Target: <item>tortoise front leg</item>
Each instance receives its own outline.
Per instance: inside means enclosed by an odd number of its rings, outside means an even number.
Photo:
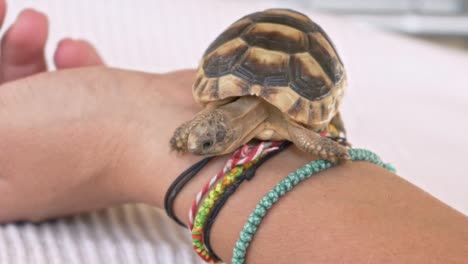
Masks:
[[[332,139],[344,146],[349,147],[351,147],[351,145],[347,140],[347,135],[342,118],[340,112],[338,112],[332,119],[330,122],[330,126],[331,124],[335,130],[334,132],[331,128],[330,131],[332,135]]]
[[[314,154],[318,156],[323,159],[336,163],[337,162],[341,163],[350,160],[350,157],[348,153],[347,148],[332,140],[328,138],[324,137],[320,137],[320,135],[310,130],[308,130],[301,126],[294,124],[290,121],[288,125],[289,138],[298,148],[306,152]]]

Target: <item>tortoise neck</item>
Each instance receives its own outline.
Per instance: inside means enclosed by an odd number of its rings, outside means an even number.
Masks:
[[[242,144],[246,143],[256,136],[257,131],[260,126],[264,124],[269,115],[267,104],[265,101],[257,97],[251,96],[244,96],[217,109],[225,118],[226,122],[228,122],[232,135],[236,139],[231,146]]]

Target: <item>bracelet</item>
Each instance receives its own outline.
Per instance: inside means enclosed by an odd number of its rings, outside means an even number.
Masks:
[[[212,255],[215,260],[221,260],[214,252],[211,246],[210,239],[210,234],[211,228],[217,216],[230,196],[233,194],[244,180],[250,181],[254,177],[257,170],[262,164],[271,158],[275,156],[290,146],[292,143],[288,141],[284,141],[279,145],[277,150],[268,153],[254,165],[247,169],[236,179],[232,185],[228,186],[224,192],[214,203],[213,208],[206,221],[202,234],[204,245],[209,254]]]
[[[192,244],[195,251],[204,261],[209,262],[216,262],[215,257],[208,252],[205,247],[203,241],[202,233],[205,222],[207,217],[210,213],[213,207],[214,203],[225,190],[228,186],[232,184],[243,172],[247,167],[255,162],[257,162],[259,158],[248,163],[241,165],[235,167],[223,177],[220,183],[216,184],[214,188],[209,192],[207,196],[203,201],[198,209],[191,232],[192,236]]]
[[[320,172],[333,166],[331,162],[323,160],[316,160],[306,165],[289,175],[279,183],[263,197],[250,215],[240,234],[233,251],[232,264],[240,264],[244,263],[246,254],[251,241],[268,210],[284,195],[294,187],[301,182]],[[353,161],[368,161],[384,168],[392,172],[397,171],[389,164],[384,164],[377,155],[367,150],[361,149],[350,149],[349,153]]]
[[[175,216],[173,210],[173,204],[177,196],[181,190],[202,168],[206,166],[213,157],[208,157],[201,160],[190,167],[179,175],[176,179],[170,186],[167,191],[164,198],[164,207],[167,215],[182,227],[186,227],[186,225],[179,219]]]
[[[241,177],[251,176],[253,174],[246,175],[245,173],[248,169],[257,164],[262,160],[270,153],[279,149],[277,146],[280,142],[263,142],[252,149],[258,149],[260,145],[262,150],[260,153],[256,152],[251,153],[254,154],[247,157],[248,162],[238,165],[230,170],[209,192],[198,209],[194,221],[192,231],[192,242],[194,250],[201,258],[207,262],[212,262],[220,260],[208,252],[204,244],[203,231],[207,218],[210,215],[216,200],[218,200],[228,187],[231,186]],[[252,157],[255,156],[259,156],[254,159],[248,157]],[[269,147],[264,147],[265,145]],[[252,148],[252,146],[248,147]]]
[[[262,142],[255,146],[249,145],[245,145],[237,150],[228,160],[222,170],[221,170],[206,183],[203,187],[197,194],[189,210],[189,217],[188,228],[191,230],[193,227],[193,223],[197,210],[202,199],[214,185],[220,179],[230,170],[234,167],[241,164],[248,163],[258,157],[263,153],[264,149],[268,149],[268,151],[273,151],[280,142]]]

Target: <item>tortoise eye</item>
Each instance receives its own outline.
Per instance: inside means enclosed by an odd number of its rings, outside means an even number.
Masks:
[[[218,142],[222,142],[224,139],[226,135],[226,131],[225,133],[224,129],[220,129],[216,134],[216,141]]]
[[[213,141],[209,140],[205,141],[202,143],[202,148],[205,150],[209,148],[213,145]]]

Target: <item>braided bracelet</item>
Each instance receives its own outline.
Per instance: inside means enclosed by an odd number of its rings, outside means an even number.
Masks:
[[[275,150],[280,143],[278,142],[262,142],[255,146],[249,145],[245,145],[237,150],[228,160],[223,168],[204,185],[200,192],[198,192],[189,210],[189,218],[188,226],[190,230],[193,228],[193,223],[197,210],[202,199],[206,194],[216,183],[220,179],[230,170],[235,166],[250,162],[258,157],[267,149],[267,152]]]
[[[236,157],[241,159],[236,159],[231,163],[238,165],[222,176],[224,176],[209,192],[198,209],[195,217],[192,229],[192,237],[193,247],[197,254],[203,259],[208,262],[214,262],[219,260],[218,256],[214,256],[206,249],[204,242],[204,234],[203,229],[209,215],[210,215],[215,203],[228,188],[237,182],[239,178],[250,179],[253,175],[256,169],[261,163],[273,155],[283,150],[285,143],[277,142],[262,142],[256,146],[248,146],[245,152],[246,156],[238,155]],[[262,150],[259,152],[256,150]]]
[[[277,149],[264,155],[258,162],[245,170],[231,185],[227,187],[223,194],[216,200],[214,202],[213,208],[206,221],[202,234],[204,245],[209,254],[213,256],[214,259],[221,260],[214,252],[211,246],[210,239],[210,234],[211,228],[217,216],[230,196],[235,192],[242,182],[246,180],[249,181],[254,177],[257,170],[262,164],[281,152],[291,145],[292,143],[288,141],[284,141],[279,145]]]
[[[205,198],[198,209],[194,221],[192,231],[192,244],[195,251],[201,258],[207,262],[212,262],[216,261],[215,257],[208,252],[205,247],[203,241],[203,228],[205,224],[207,217],[210,213],[213,207],[214,203],[226,189],[228,186],[232,185],[237,178],[248,168],[257,162],[262,157],[260,157],[248,163],[236,166],[223,177],[219,183],[217,183],[213,189],[209,191],[208,195]]]
[[[240,234],[233,251],[232,264],[240,264],[244,263],[246,254],[251,241],[256,232],[258,227],[270,208],[285,194],[301,182],[320,172],[333,166],[331,162],[323,160],[316,160],[304,166],[293,173],[290,174],[263,197],[250,215]],[[395,169],[389,164],[384,164],[377,155],[370,151],[362,149],[350,149],[349,153],[353,161],[368,161],[384,168],[395,173]]]

